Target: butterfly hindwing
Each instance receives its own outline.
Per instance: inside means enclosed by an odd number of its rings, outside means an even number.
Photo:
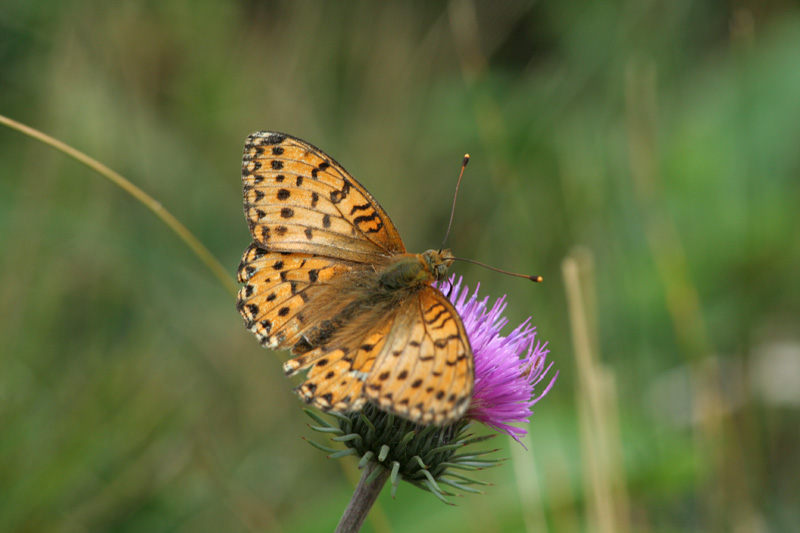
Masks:
[[[352,261],[369,263],[375,256],[402,253],[405,249],[398,233],[388,216],[375,199],[331,157],[309,143],[285,134],[272,132],[257,132],[249,136],[245,144],[242,168],[244,191],[244,208],[252,236],[258,245],[267,250],[312,254]]]
[[[462,417],[469,403],[473,386],[473,356],[462,322],[455,309],[439,290],[426,286],[405,301],[399,309],[380,308],[367,320],[348,326],[330,345],[317,348],[287,361],[283,366],[288,376],[308,369],[305,382],[298,387],[297,392],[307,402],[321,409],[343,412],[360,409],[367,399],[383,409],[415,422],[445,424]]]
[[[463,323],[454,307],[439,290],[427,285],[407,303],[398,315],[383,349],[366,381],[365,393],[368,398],[382,408],[414,421],[440,424],[454,421],[465,413],[471,399],[474,377],[474,358]]]
[[[267,252],[253,242],[244,253],[238,271],[239,282],[245,284],[238,294],[237,308],[245,320],[246,325],[264,346],[273,349],[291,349],[299,342],[303,332],[313,327],[315,318],[309,305],[325,284],[335,277],[349,271],[350,267],[346,263],[306,254],[292,254]]]
[[[334,348],[322,347],[288,361],[284,366],[287,373],[292,374],[309,367],[305,382],[296,389],[298,393],[306,402],[326,411],[331,410],[346,412],[360,409],[367,400],[363,393],[364,384],[374,365],[376,359],[384,347],[393,324],[391,320],[376,321],[366,330],[355,336],[350,336],[351,341],[345,345],[338,345]]]

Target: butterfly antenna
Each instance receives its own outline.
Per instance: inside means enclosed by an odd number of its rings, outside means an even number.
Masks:
[[[512,276],[524,278],[534,282],[542,282],[543,280],[542,276],[521,274],[503,270],[499,269],[471,259],[454,257],[451,259],[458,261],[462,261],[472,263],[497,272]]]
[[[446,234],[439,252],[441,252],[448,237],[451,229],[454,216],[454,212],[455,208],[458,191],[463,174],[466,167],[469,162],[470,158],[469,154],[465,154],[463,159],[459,176],[456,186],[455,190],[453,203],[449,222]]]

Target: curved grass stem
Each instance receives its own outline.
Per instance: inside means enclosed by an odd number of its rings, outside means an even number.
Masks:
[[[0,114],[0,123],[10,128],[30,137],[59,151],[91,169],[122,189],[145,206],[167,225],[192,251],[206,266],[228,291],[235,295],[238,291],[238,286],[222,265],[194,234],[156,200],[124,177],[91,157],[64,143],[42,132]]]

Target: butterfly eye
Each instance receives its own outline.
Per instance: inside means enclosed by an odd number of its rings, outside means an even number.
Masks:
[[[448,270],[448,266],[444,263],[441,263],[436,266],[436,277],[438,281],[441,281],[445,279]]]

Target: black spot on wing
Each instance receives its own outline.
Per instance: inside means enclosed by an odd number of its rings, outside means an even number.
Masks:
[[[370,203],[366,203],[361,205],[356,205],[351,208],[350,215],[354,214],[358,211],[370,209],[371,205]]]
[[[265,136],[258,134],[251,135],[248,140],[252,139],[252,141],[259,140],[261,145],[275,145],[283,143],[286,139],[286,135],[279,133],[272,132]]]
[[[439,348],[443,348],[447,346],[451,340],[458,339],[462,337],[458,334],[453,334],[443,339],[439,339],[434,342],[435,346]]]
[[[353,220],[355,224],[360,224],[362,223],[371,221],[377,218],[378,218],[378,213],[374,212],[370,215],[365,215],[357,217]]]
[[[330,195],[331,202],[334,204],[340,203],[349,193],[351,186],[348,180],[344,179],[344,184],[341,190],[336,190],[331,192]]]

